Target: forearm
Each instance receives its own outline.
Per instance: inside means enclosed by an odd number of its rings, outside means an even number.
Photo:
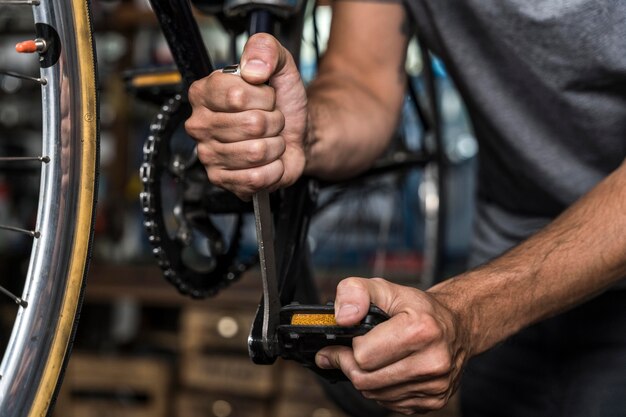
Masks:
[[[368,168],[385,150],[397,124],[399,109],[390,109],[370,94],[355,81],[347,77],[329,74],[315,81],[309,91],[309,116],[308,133],[305,143],[305,150],[307,157],[306,172],[320,178],[339,179],[352,176]]]
[[[407,43],[410,35],[404,10],[401,4],[387,3],[335,2],[333,8],[333,20],[331,28],[329,47],[320,65],[317,77],[308,88],[309,107],[309,122],[305,145],[307,158],[306,173],[325,178],[337,179],[354,175],[370,166],[386,148],[398,122],[405,90],[406,78],[404,67]]]
[[[429,292],[455,312],[459,321],[469,330],[472,354],[480,353],[526,326],[564,310],[602,291],[626,275],[626,162],[619,168],[544,229],[502,256],[483,266],[433,287]]]

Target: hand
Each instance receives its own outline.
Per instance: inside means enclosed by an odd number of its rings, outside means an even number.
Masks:
[[[361,321],[367,313],[370,303],[374,303],[390,315],[390,319],[378,325],[366,334],[353,339],[353,348],[339,346],[323,348],[316,356],[316,363],[321,368],[340,368],[364,397],[375,400],[391,410],[405,414],[430,411],[443,408],[457,387],[461,371],[468,357],[467,348],[467,336],[455,315],[431,295],[413,288],[396,285],[382,279],[347,278],[338,285],[335,303],[337,323],[341,325],[354,325]]]
[[[209,180],[214,184],[231,191],[247,201],[253,193],[262,189],[273,190],[293,184],[302,174],[305,163],[303,144],[307,120],[307,99],[305,90],[292,56],[274,37],[266,34],[257,34],[249,38],[240,61],[241,77],[216,71],[191,85],[188,93],[193,112],[185,124],[186,132],[197,141],[198,158],[205,166]]]

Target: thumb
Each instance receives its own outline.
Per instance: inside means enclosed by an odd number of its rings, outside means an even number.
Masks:
[[[260,84],[268,82],[272,76],[279,73],[284,70],[288,62],[293,62],[290,58],[288,51],[281,45],[277,39],[268,34],[263,33],[259,33],[250,37],[245,46],[241,57],[240,64],[241,75],[245,81],[251,84]],[[294,64],[294,70],[297,70]]]
[[[339,325],[345,326],[356,325],[367,315],[371,303],[375,304],[384,311],[389,313],[395,298],[394,293],[390,287],[390,283],[380,278],[374,278],[368,279],[351,277],[343,280],[338,284],[336,293],[335,304],[335,312],[336,320]]]

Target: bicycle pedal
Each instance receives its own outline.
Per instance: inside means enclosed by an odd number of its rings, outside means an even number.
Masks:
[[[335,318],[334,304],[330,303],[326,305],[301,305],[297,303],[293,303],[282,308],[280,312],[280,320],[277,329],[277,336],[281,358],[297,361],[331,382],[344,381],[348,378],[339,370],[335,369],[329,370],[318,368],[315,363],[315,356],[318,351],[327,346],[352,346],[352,338],[366,334],[377,325],[387,320],[389,316],[375,305],[371,305],[368,314],[357,326],[341,326],[336,323]]]

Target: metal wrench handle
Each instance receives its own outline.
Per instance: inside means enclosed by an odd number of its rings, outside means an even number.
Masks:
[[[276,257],[274,253],[274,222],[272,216],[272,210],[270,206],[270,196],[268,190],[261,190],[254,194],[252,201],[254,208],[254,222],[256,226],[256,238],[259,251],[259,261],[261,268],[261,279],[263,283],[263,325],[261,329],[261,343],[266,354],[270,357],[276,356],[276,326],[278,326],[278,314],[281,308],[278,290],[278,277],[276,273]],[[221,72],[241,76],[239,65],[230,65],[223,68]]]
[[[276,267],[276,261],[274,249],[274,241],[273,220],[270,205],[269,192],[265,189],[254,194],[253,201],[259,257],[263,289],[263,311],[262,344],[265,351],[268,356],[272,357],[276,355],[276,328],[278,324],[278,313],[281,307],[279,297]]]
[[[263,290],[263,321],[261,331],[261,344],[266,355],[271,358],[277,356],[277,341],[276,330],[279,320],[279,312],[281,308],[274,247],[274,227],[268,190],[261,190],[253,195],[253,202],[259,258]],[[222,72],[240,76],[240,70],[239,65],[230,65],[222,69]]]

